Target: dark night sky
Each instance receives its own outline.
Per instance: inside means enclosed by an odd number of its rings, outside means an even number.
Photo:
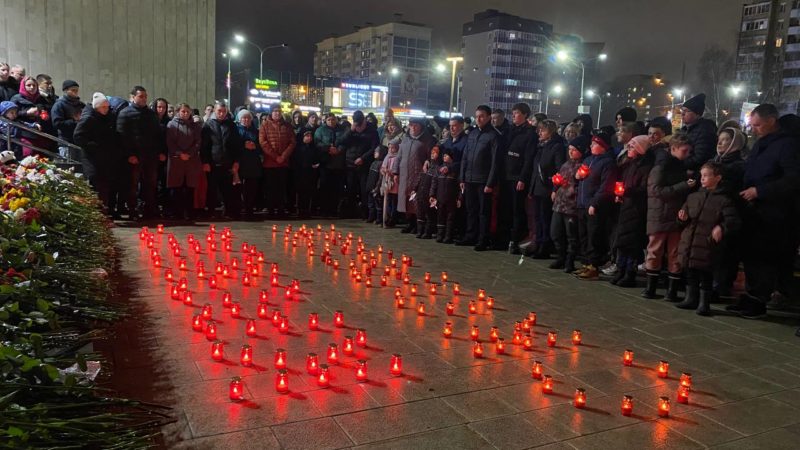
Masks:
[[[686,81],[691,84],[699,56],[708,45],[717,44],[734,53],[743,0],[502,0],[486,1],[472,0],[380,1],[272,0],[262,1],[226,0],[217,2],[216,42],[219,54],[232,44],[234,31],[244,33],[252,41],[264,45],[287,42],[292,48],[268,51],[265,55],[265,68],[296,72],[312,72],[314,43],[333,34],[345,34],[353,31],[353,26],[371,22],[375,25],[392,21],[395,13],[403,13],[403,20],[422,23],[433,28],[432,53],[453,54],[459,51],[462,24],[471,20],[473,14],[488,8],[552,23],[556,32],[576,34],[588,41],[602,41],[609,56],[603,74],[607,80],[616,75],[636,73],[663,73],[666,79],[680,82],[682,62],[687,64]],[[258,53],[254,47],[240,45],[248,62],[256,72],[258,67]],[[217,60],[218,80],[224,80],[224,61],[220,56]]]

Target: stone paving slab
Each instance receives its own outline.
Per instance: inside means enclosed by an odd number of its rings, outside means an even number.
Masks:
[[[186,249],[187,232],[203,240],[209,224],[166,228],[179,240],[190,270],[183,273],[196,297],[192,308],[170,299],[162,272],[151,267],[137,228],[114,228],[122,249],[123,273],[134,318],[119,325],[116,337],[100,346],[115,367],[110,385],[126,396],[172,405],[175,422],[164,427],[161,446],[181,448],[490,448],[728,448],[796,448],[800,433],[800,344],[791,322],[782,318],[751,322],[719,313],[708,319],[677,309],[664,301],[639,299],[637,289],[621,289],[604,282],[580,282],[569,275],[547,269],[547,261],[522,260],[499,252],[474,253],[471,249],[437,244],[353,221],[337,221],[337,230],[363,237],[368,249],[382,246],[415,258],[409,272],[418,289],[416,296],[392,274],[387,288],[378,286],[388,254],[381,254],[370,288],[352,281],[346,267],[352,258],[332,249],[340,270],[325,266],[317,256],[309,258],[302,240],[296,249],[283,240],[284,221],[276,234],[264,223],[217,223],[234,229],[234,252],[201,253],[210,273],[214,260],[243,263],[239,247],[244,239],[265,253],[266,261],[279,263],[281,284],[300,278],[303,292],[287,302],[281,289],[269,287],[266,274],[256,277],[258,287],[241,287],[240,278],[220,279],[217,291],[195,276],[196,255]],[[331,387],[323,390],[305,370],[305,353],[316,352],[323,363],[327,346],[354,335],[356,327],[367,329],[368,345],[330,367]],[[538,314],[532,351],[508,344],[506,355],[495,355],[493,344],[486,341],[490,327],[496,325],[509,344],[512,325],[532,311]],[[205,302],[212,303],[225,347],[225,362],[211,361],[209,340],[189,327],[191,319]],[[245,336],[245,318],[255,317],[260,289],[267,290],[270,310],[277,308],[291,320],[289,334],[281,334],[268,320],[256,319],[257,337]],[[277,347],[288,350],[290,394],[276,393],[273,356]],[[529,377],[533,360],[539,360],[555,381],[555,393],[543,394],[540,382]],[[689,405],[677,404],[675,394],[681,372],[692,372],[694,384]],[[494,310],[479,301],[477,314],[469,314],[466,307],[480,287],[497,300]],[[242,376],[246,401],[234,403],[227,398],[230,377]],[[243,307],[240,320],[221,307],[221,292],[228,290]],[[468,331],[478,325],[486,356],[475,360]],[[404,375],[396,378],[387,371],[392,352],[403,354]],[[239,365],[239,348],[245,343],[254,347],[254,368]],[[580,411],[570,404],[576,387],[586,389],[589,407]],[[634,416],[623,417],[618,411],[622,394],[634,395]],[[367,360],[370,381],[358,383],[354,377],[356,359]],[[672,416],[666,419],[656,415],[659,396],[671,398]],[[392,297],[396,286],[409,298],[405,309],[396,309]],[[662,358],[670,362],[669,378],[659,378],[654,368]],[[319,313],[321,329],[311,332],[306,325],[309,312]],[[624,368],[620,359],[625,348],[635,351],[635,365]],[[421,276],[430,271],[438,292],[431,296]],[[333,327],[333,311],[344,311],[346,328]],[[558,345],[549,348],[544,341],[549,330],[558,330]],[[455,337],[442,338],[442,324],[453,321]],[[583,346],[570,343],[572,329],[583,330]],[[444,310],[448,300],[456,304],[456,316],[447,316]],[[451,295],[454,282],[460,283],[462,296]],[[446,286],[438,280],[443,269],[450,275]],[[164,255],[165,264],[176,269],[173,257]],[[416,308],[423,301],[426,315],[418,315]],[[319,256],[323,241],[314,241]]]

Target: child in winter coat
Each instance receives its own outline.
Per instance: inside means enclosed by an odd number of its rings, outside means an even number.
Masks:
[[[553,216],[551,220],[550,231],[556,254],[556,260],[548,266],[552,269],[563,269],[567,274],[575,271],[574,263],[579,249],[577,223],[577,180],[575,176],[579,168],[586,148],[584,139],[573,139],[568,146],[568,159],[559,169],[558,173],[552,177],[553,189],[551,196],[553,203]]]
[[[719,263],[720,254],[718,245],[724,240],[735,234],[739,229],[741,224],[738,212],[734,202],[723,190],[718,189],[722,176],[722,167],[719,163],[709,162],[702,166],[700,172],[702,189],[689,195],[686,201],[678,212],[678,219],[684,228],[681,234],[679,253],[683,265],[687,270],[686,298],[675,306],[682,309],[695,309],[698,315],[710,315],[710,299],[712,292],[713,270]]]
[[[18,114],[19,110],[17,105],[10,101],[2,101],[0,104],[0,116],[3,116],[7,120],[21,124],[31,128],[42,129],[37,123],[30,123],[19,120]],[[21,161],[23,156],[22,151],[22,146],[18,144],[12,143],[10,149],[7,149],[7,143],[5,137],[8,129],[10,125],[4,122],[0,121],[0,135],[3,139],[0,139],[0,151],[9,150],[13,151],[17,160]],[[19,127],[11,127],[11,131],[10,134],[12,139],[19,139],[21,133]]]
[[[398,181],[399,162],[398,158],[399,154],[400,137],[396,137],[388,142],[388,153],[381,166],[380,194],[384,199],[383,217],[380,219],[385,228],[390,228],[395,226],[395,216],[397,208],[398,196]]]
[[[383,197],[380,191],[381,169],[385,156],[386,158],[387,149],[379,145],[374,151],[373,155],[374,159],[370,166],[366,182],[368,212],[367,223],[374,223],[381,224],[383,211]]]
[[[747,144],[747,138],[738,128],[728,127],[721,130],[718,136],[717,155],[713,160],[721,165],[722,180],[716,189],[724,192],[734,200],[740,215],[746,206],[746,202],[738,195],[743,189],[745,162],[742,156],[742,152]],[[739,264],[742,258],[741,251],[742,246],[738,236],[727,237],[721,245],[719,251],[721,252],[720,263],[715,269],[714,279],[715,289],[715,297],[722,296],[731,296],[734,282],[738,274]]]
[[[450,149],[444,148],[442,158],[443,162],[432,181],[429,199],[431,203],[436,205],[437,211],[437,235],[436,242],[441,243],[454,243],[454,227],[457,204],[459,193],[459,188],[457,176],[457,172],[454,168],[455,162]],[[449,170],[443,171],[441,167],[447,167]]]
[[[430,194],[433,182],[437,175],[441,164],[439,156],[439,147],[436,146],[431,149],[429,160],[423,166],[423,172],[420,177],[417,187],[415,190],[417,202],[417,233],[416,237],[419,239],[431,239],[436,231],[438,208],[435,201]]]
[[[621,287],[635,287],[637,268],[642,259],[644,249],[647,243],[646,224],[647,202],[647,180],[654,163],[655,157],[649,150],[650,142],[647,135],[640,135],[629,140],[624,149],[626,153],[621,171],[620,178],[615,187],[615,202],[620,205],[619,213],[614,242],[614,247],[616,251],[618,272],[610,282]]]

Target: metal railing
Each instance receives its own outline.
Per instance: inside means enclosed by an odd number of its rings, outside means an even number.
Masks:
[[[12,150],[12,144],[14,144],[31,149],[50,158],[56,166],[67,169],[71,168],[80,173],[82,170],[82,164],[79,160],[82,151],[81,147],[54,136],[45,133],[35,128],[29,127],[21,123],[9,120],[4,117],[0,116],[0,121],[6,125],[5,135],[1,138],[6,142],[8,150]],[[27,133],[52,141],[66,151],[65,155],[41,148],[30,143],[12,137],[12,131],[14,128]]]

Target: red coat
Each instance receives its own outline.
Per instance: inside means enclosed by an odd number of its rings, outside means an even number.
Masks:
[[[289,159],[296,145],[296,140],[294,131],[290,124],[283,120],[274,121],[271,117],[263,122],[259,130],[259,143],[262,149],[264,155],[263,168],[280,168],[289,167]],[[278,161],[278,156],[283,159]]]

